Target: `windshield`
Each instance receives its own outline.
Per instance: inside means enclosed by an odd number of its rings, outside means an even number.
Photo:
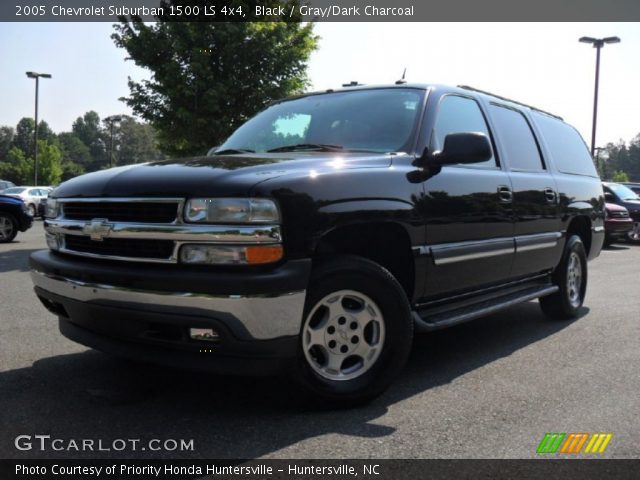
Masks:
[[[636,193],[632,190],[624,185],[618,184],[608,184],[609,189],[614,192],[617,197],[622,200],[636,200],[640,199]]]
[[[4,191],[4,193],[9,194],[18,194],[23,192],[27,189],[26,188],[16,187],[12,187],[14,188],[10,188]]]
[[[230,153],[239,153],[244,151],[263,152],[291,147],[307,150],[334,149],[379,152],[405,151],[409,149],[421,108],[424,91],[406,88],[390,88],[339,92],[308,96],[275,104],[262,111],[237,129],[216,151]]]

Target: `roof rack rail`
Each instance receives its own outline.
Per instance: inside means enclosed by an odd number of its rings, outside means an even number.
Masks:
[[[479,89],[470,86],[464,85],[458,85],[458,88],[460,88],[473,91],[487,95],[515,104],[529,108],[532,110],[545,114],[560,120],[564,121],[562,117],[559,116],[546,111],[524,103],[517,101],[501,96]]]

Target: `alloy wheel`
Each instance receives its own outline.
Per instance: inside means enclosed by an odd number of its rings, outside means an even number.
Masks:
[[[340,290],[325,296],[312,308],[305,321],[302,333],[302,341],[305,358],[313,370],[319,375],[327,379],[337,381],[350,380],[361,376],[373,366],[379,357],[385,342],[385,325],[383,316],[379,307],[372,299],[360,292],[353,290]]]

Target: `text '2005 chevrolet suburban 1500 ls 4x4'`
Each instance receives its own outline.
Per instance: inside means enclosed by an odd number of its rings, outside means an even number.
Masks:
[[[414,331],[427,331],[461,323],[537,297],[545,314],[558,320],[575,317],[583,302],[587,284],[587,260],[598,256],[604,240],[604,192],[585,143],[577,132],[559,118],[522,104],[466,87],[406,85],[359,87],[304,95],[276,102],[242,125],[212,156],[126,166],[89,174],[65,182],[53,192],[47,204],[45,228],[49,249],[31,255],[31,269],[36,293],[46,307],[58,317],[63,336],[108,353],[164,364],[222,372],[253,374],[289,371],[305,390],[326,402],[362,402],[382,392],[400,372],[410,351]]]

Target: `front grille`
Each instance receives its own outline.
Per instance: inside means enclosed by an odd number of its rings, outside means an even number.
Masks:
[[[176,220],[178,209],[178,202],[65,202],[63,207],[64,217],[73,220],[92,220],[98,218],[103,218],[111,221],[149,223],[170,223]]]
[[[155,259],[167,260],[172,256],[175,244],[172,240],[125,239],[119,238],[107,238],[102,241],[95,241],[90,239],[90,237],[74,235],[65,235],[65,249],[70,251],[109,256],[114,256],[134,258]]]
[[[614,211],[610,213],[610,217],[613,218],[627,218],[629,217],[629,213],[626,211]]]

